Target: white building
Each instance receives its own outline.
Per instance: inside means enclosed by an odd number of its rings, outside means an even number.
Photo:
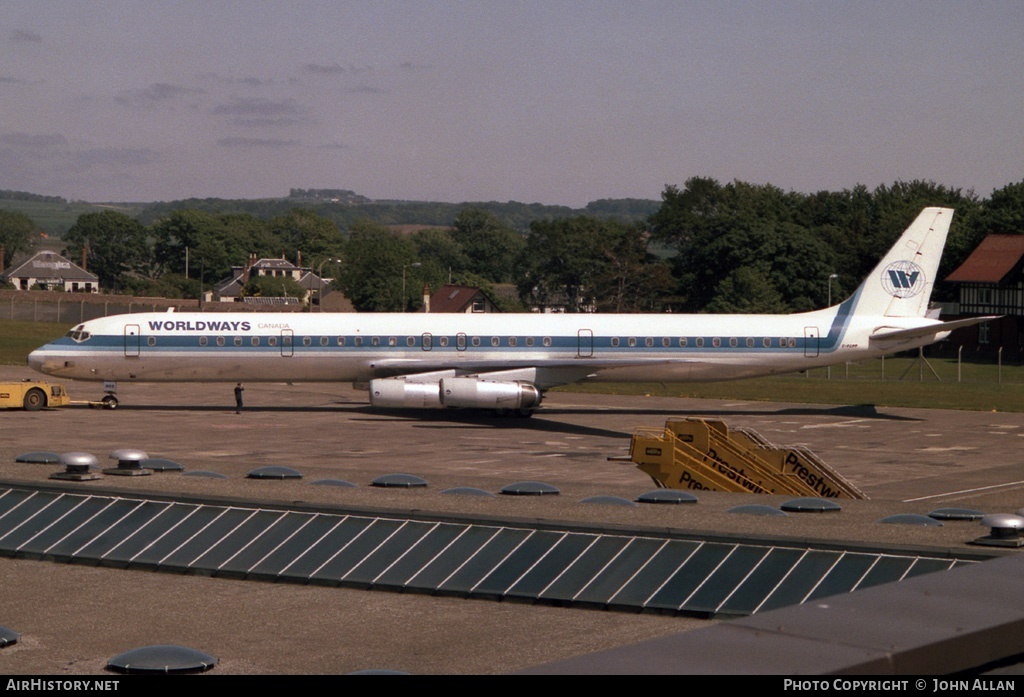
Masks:
[[[99,293],[99,281],[96,275],[88,272],[57,253],[49,251],[41,251],[14,266],[0,276],[0,280],[9,283],[19,290],[39,289],[44,290],[59,290],[71,292]]]

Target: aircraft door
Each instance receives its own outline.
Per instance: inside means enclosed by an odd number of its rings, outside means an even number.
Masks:
[[[593,356],[593,331],[589,329],[580,329],[578,332],[578,352],[577,357],[582,358],[589,358]]]
[[[127,324],[124,328],[124,353],[125,357],[140,357],[141,338],[139,325],[135,324]]]
[[[281,342],[280,347],[282,357],[289,357],[293,356],[294,350],[294,334],[293,330],[287,329],[282,329],[280,337]]]
[[[819,355],[820,347],[820,336],[817,327],[805,327],[805,336],[804,353],[805,357],[816,357]]]

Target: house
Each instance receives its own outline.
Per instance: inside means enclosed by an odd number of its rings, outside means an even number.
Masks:
[[[958,304],[953,313],[957,317],[968,317],[986,315],[1002,315],[998,320],[956,331],[949,342],[961,346],[970,354],[996,354],[1001,347],[1005,358],[1019,359],[1024,341],[1024,253],[1024,235],[1007,235],[993,234],[987,236],[959,267],[944,280],[958,285]]]
[[[500,310],[490,297],[479,288],[452,284],[446,284],[432,295],[428,286],[424,285],[423,298],[423,311],[431,313],[485,313],[500,312]]]
[[[276,302],[283,304],[306,303],[311,298],[318,298],[318,294],[328,286],[332,279],[319,277],[308,267],[297,266],[284,258],[266,258],[258,259],[252,254],[245,265],[232,267],[231,275],[216,285],[213,292],[214,300],[230,302],[243,302],[248,300],[242,295],[243,289],[252,277],[257,276],[284,278],[291,278],[305,290],[305,297],[297,298],[282,297],[278,298],[260,298],[261,303]]]
[[[19,290],[55,290],[69,292],[99,293],[99,281],[98,276],[87,271],[56,252],[48,251],[40,251],[14,266],[9,270],[0,274],[0,281],[9,283]]]

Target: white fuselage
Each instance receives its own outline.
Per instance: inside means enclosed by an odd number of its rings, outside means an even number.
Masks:
[[[446,371],[476,375],[527,368],[540,368],[549,377],[537,379],[541,387],[584,380],[621,381],[710,381],[790,372],[869,357],[928,343],[935,339],[874,348],[868,338],[877,326],[894,327],[894,318],[853,317],[843,306],[794,315],[406,314],[149,313],[114,316],[85,322],[63,338],[32,352],[28,364],[45,374],[72,379],[135,381],[342,381],[363,382],[376,378]],[[909,328],[931,324],[933,320],[905,318],[897,326]]]

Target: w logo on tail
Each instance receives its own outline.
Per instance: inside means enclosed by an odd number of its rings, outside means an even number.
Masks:
[[[882,272],[881,281],[883,288],[891,295],[898,298],[907,298],[912,297],[922,292],[926,284],[923,270],[917,264],[907,261],[898,261],[887,266]]]

